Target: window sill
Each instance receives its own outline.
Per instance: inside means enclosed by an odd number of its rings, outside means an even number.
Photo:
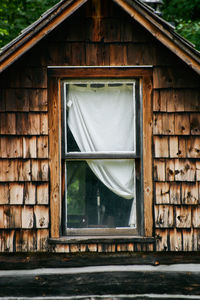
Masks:
[[[141,244],[148,243],[154,243],[155,241],[155,237],[132,236],[86,236],[61,236],[63,237],[55,238],[49,238],[48,240],[49,244],[85,244],[100,243],[104,244],[117,243],[143,243]]]

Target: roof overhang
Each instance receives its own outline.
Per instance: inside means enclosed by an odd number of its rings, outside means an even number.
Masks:
[[[150,7],[139,0],[112,0],[124,10],[136,21],[152,34],[155,38],[163,44],[195,71],[200,75],[200,53],[194,48],[192,44],[183,38],[175,32],[173,27],[167,22],[154,13]],[[0,56],[0,72],[1,72],[13,63],[42,39],[72,14],[88,0],[63,0],[57,4],[40,17],[37,21],[23,31],[18,37],[2,48],[2,52]]]

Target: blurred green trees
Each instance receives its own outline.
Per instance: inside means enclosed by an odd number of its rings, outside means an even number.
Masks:
[[[0,3],[0,48],[6,44],[17,36],[20,32],[22,30],[39,18],[41,14],[58,2],[60,0],[1,0]]]
[[[200,0],[163,0],[163,4],[162,9],[163,18],[170,22],[172,22],[175,26],[178,33],[190,41],[195,45],[198,50],[200,50]]]

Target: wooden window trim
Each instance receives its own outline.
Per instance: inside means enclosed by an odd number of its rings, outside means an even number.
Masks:
[[[50,234],[51,238],[58,238],[62,235],[61,224],[61,219],[62,215],[61,211],[62,195],[64,183],[62,178],[61,151],[61,113],[61,80],[65,79],[92,78],[92,77],[99,78],[139,78],[142,88],[143,108],[142,106],[143,116],[143,122],[142,126],[143,136],[143,155],[142,160],[143,168],[143,184],[144,214],[144,228],[141,229],[144,236],[149,237],[153,235],[153,188],[152,165],[152,70],[150,66],[136,67],[132,66],[126,67],[48,67],[48,100],[49,122],[49,159],[50,181],[50,225],[51,223]]]

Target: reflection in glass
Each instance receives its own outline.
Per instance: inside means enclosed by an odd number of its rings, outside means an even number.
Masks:
[[[93,173],[86,162],[82,161],[78,161],[74,162],[66,162],[67,168],[67,228],[105,228],[128,227],[135,227],[135,214],[131,211],[135,211],[134,204],[135,204],[133,199],[126,199],[117,195],[108,189]]]

